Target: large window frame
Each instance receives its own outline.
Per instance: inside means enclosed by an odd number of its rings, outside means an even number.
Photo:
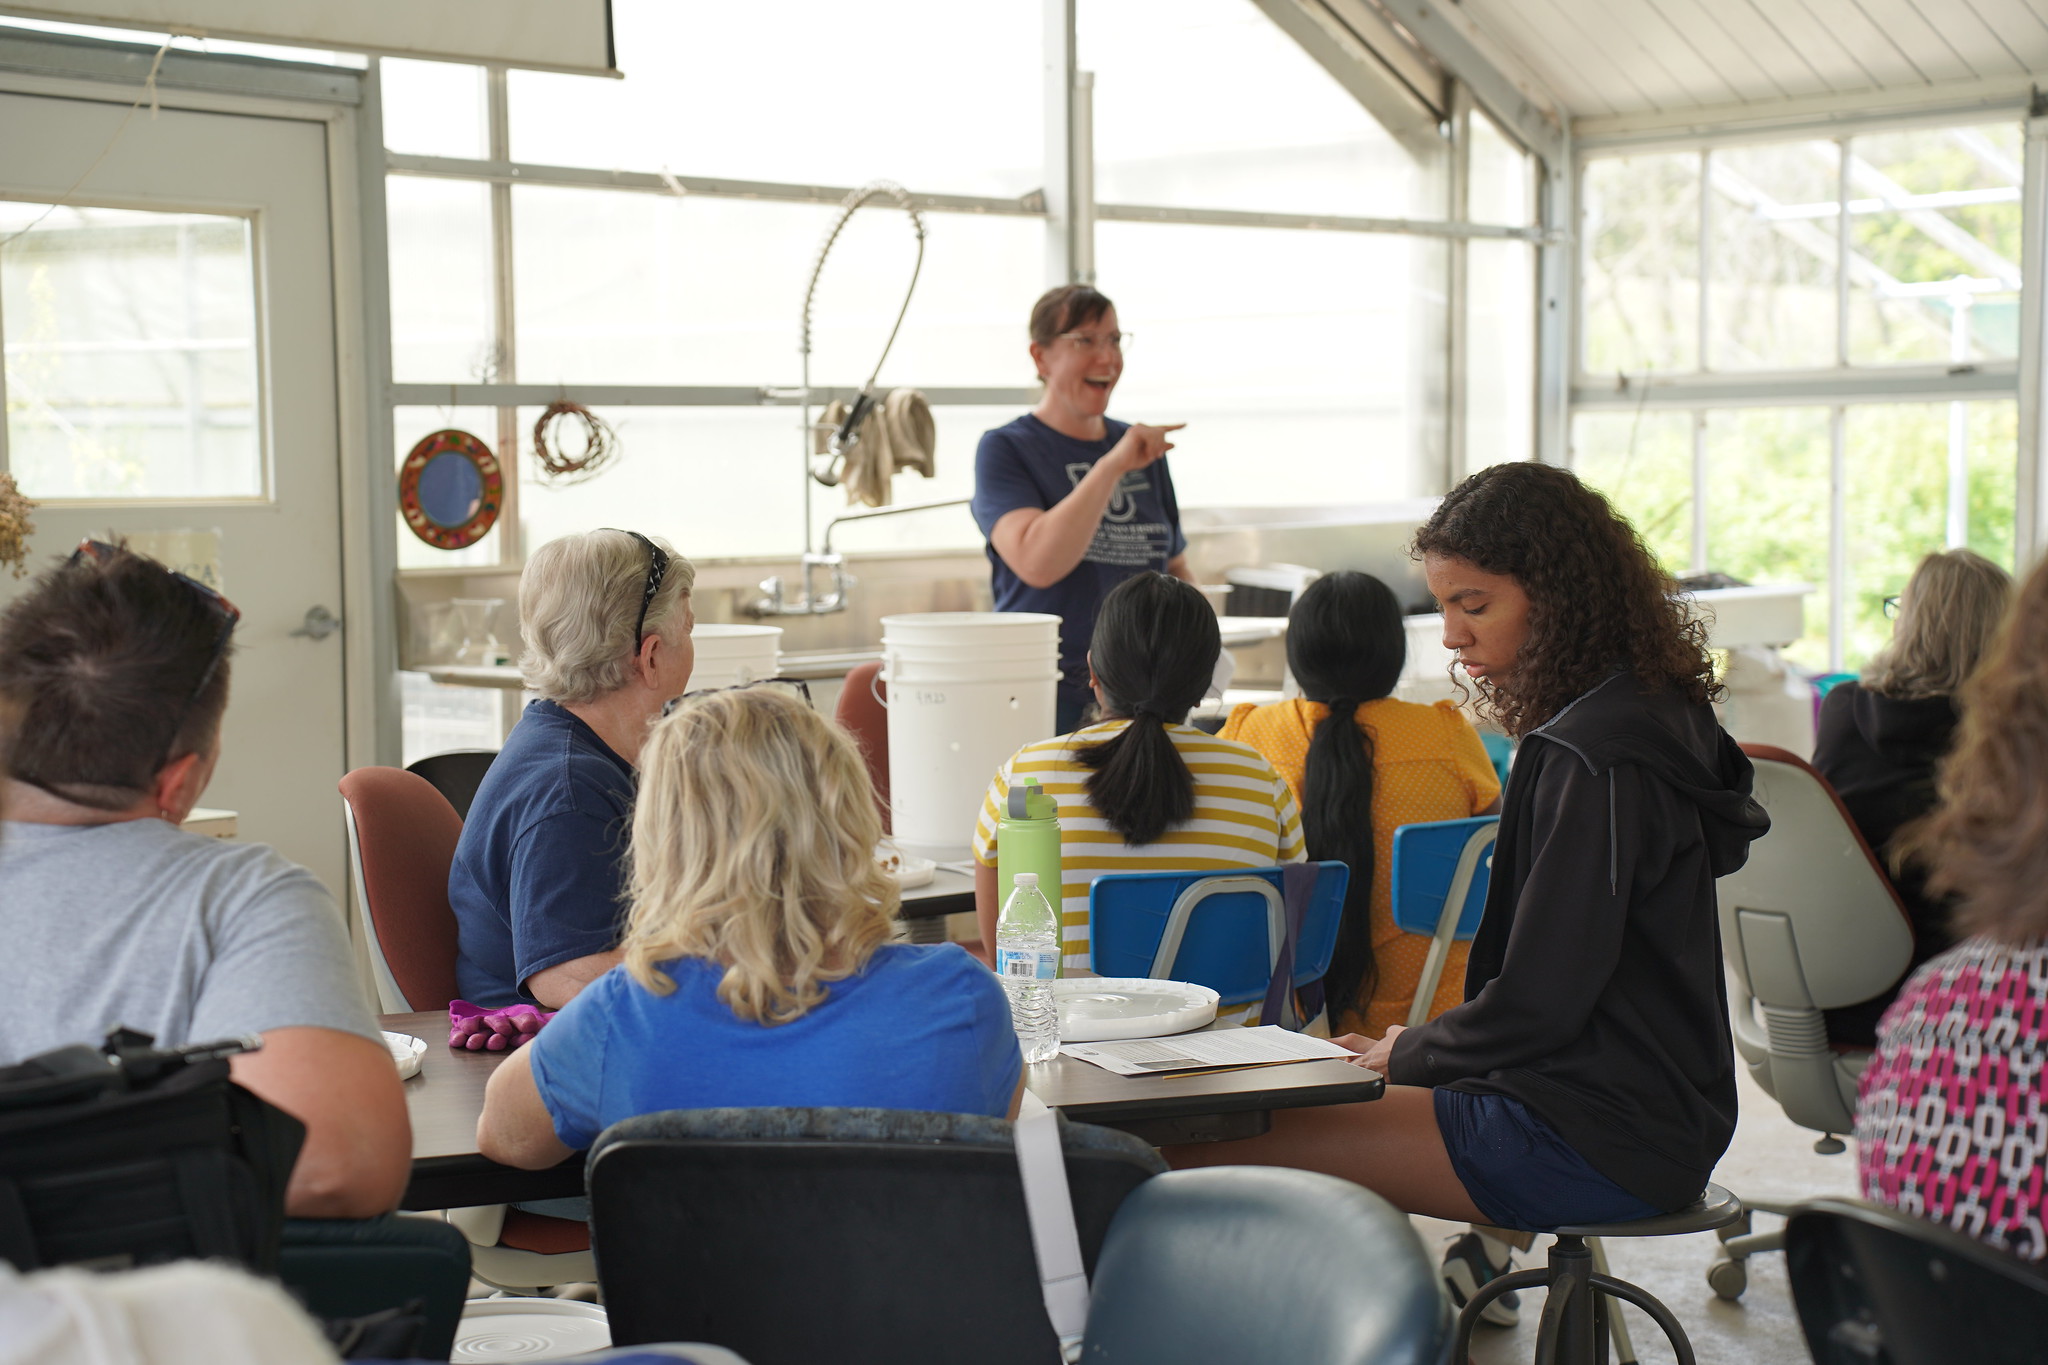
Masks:
[[[1690,572],[1707,571],[1707,423],[1712,413],[1769,407],[1825,408],[1829,427],[1829,538],[1826,582],[1829,666],[1838,672],[1845,664],[1850,573],[1846,502],[1850,478],[1846,429],[1852,409],[1896,404],[2014,400],[2020,412],[2014,458],[2014,550],[2021,570],[2038,554],[2040,485],[2044,171],[2048,171],[2048,119],[2033,117],[2023,98],[1920,113],[1844,115],[1774,127],[1587,139],[1575,147],[1572,166],[1573,200],[1579,207],[1569,347],[1568,424],[1582,412],[1687,413],[1693,434]],[[1850,238],[1856,179],[1849,173],[1853,140],[1888,133],[1981,126],[2009,120],[2024,129],[2019,349],[2016,358],[1913,364],[1852,364],[1847,307],[1854,252]],[[1715,152],[1799,139],[1836,142],[1842,162],[1836,183],[1836,363],[1829,368],[1726,371],[1709,369],[1710,298],[1705,288],[1714,246],[1707,172]],[[1583,188],[1589,164],[1605,158],[1660,153],[1696,154],[1701,158],[1699,368],[1688,372],[1592,374],[1583,369],[1587,303]],[[1967,518],[1958,477],[1951,477],[1946,523],[1948,545],[1963,545]]]
[[[1481,223],[1467,220],[1468,141],[1473,102],[1457,81],[1444,78],[1444,115],[1438,130],[1451,166],[1441,218],[1379,218],[1097,202],[1093,186],[1092,76],[1075,63],[1075,0],[1043,0],[1047,20],[1045,188],[1011,199],[908,190],[919,211],[932,214],[997,214],[1039,219],[1046,230],[1047,284],[1094,280],[1094,224],[1108,222],[1234,226],[1303,231],[1421,236],[1449,242],[1451,286],[1444,301],[1447,387],[1443,412],[1441,484],[1462,476],[1465,420],[1465,243],[1482,239],[1554,244],[1558,237],[1541,226]],[[487,383],[451,374],[445,382],[394,382],[390,376],[389,304],[377,309],[385,330],[380,355],[383,420],[372,427],[380,440],[393,441],[393,417],[400,407],[492,409],[500,449],[517,452],[524,443],[517,412],[565,398],[594,407],[793,407],[805,401],[802,391],[785,385],[526,384],[519,380],[513,271],[513,185],[542,185],[622,193],[722,197],[834,206],[854,187],[708,177],[655,169],[607,171],[516,162],[511,155],[511,112],[507,68],[487,65],[485,75],[487,152],[477,159],[384,150],[380,124],[373,146],[383,150],[378,175],[479,182],[489,185],[492,373]],[[441,567],[395,569],[405,575],[468,574],[519,567],[518,461],[510,461],[504,506],[488,559]],[[1031,387],[920,387],[935,406],[1033,405],[1039,393]],[[762,546],[761,558],[786,558],[818,547],[807,491],[804,546]],[[373,57],[366,75],[366,100],[380,109],[380,64]],[[813,388],[813,403],[853,397],[852,390]],[[802,470],[793,457],[787,470],[792,496]],[[383,186],[367,187],[381,219]]]

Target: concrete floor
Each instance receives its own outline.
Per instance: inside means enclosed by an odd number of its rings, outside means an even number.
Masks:
[[[1717,1239],[1710,1233],[1659,1239],[1609,1239],[1606,1248],[1612,1274],[1646,1288],[1670,1308],[1688,1332],[1701,1365],[1799,1365],[1810,1360],[1793,1306],[1782,1253],[1764,1253],[1750,1257],[1748,1288],[1739,1303],[1721,1302],[1706,1285],[1705,1272],[1716,1256]],[[1826,1194],[1857,1194],[1854,1143],[1841,1155],[1821,1156],[1811,1149],[1819,1135],[1794,1125],[1744,1074],[1740,1082],[1740,1118],[1734,1140],[1716,1172],[1714,1181],[1742,1197],[1795,1200]],[[1532,1360],[1542,1294],[1523,1293],[1518,1328],[1479,1327],[1474,1339],[1472,1365],[1505,1365]],[[1639,1311],[1629,1307],[1626,1318],[1640,1361],[1663,1363],[1676,1359],[1659,1330]],[[1437,1220],[1417,1218],[1415,1222],[1426,1244],[1435,1249],[1461,1228]],[[1517,1255],[1518,1269],[1541,1264],[1548,1238],[1539,1238],[1533,1251]],[[1769,1215],[1756,1216],[1758,1231],[1781,1222]]]

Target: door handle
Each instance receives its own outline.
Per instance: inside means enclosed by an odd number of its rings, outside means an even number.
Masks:
[[[307,610],[301,626],[289,633],[293,638],[306,638],[316,641],[323,640],[342,628],[343,621],[322,605],[315,605]]]

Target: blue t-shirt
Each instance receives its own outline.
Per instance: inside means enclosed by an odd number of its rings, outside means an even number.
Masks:
[[[1080,564],[1066,578],[1046,588],[1033,588],[1017,577],[991,544],[985,549],[991,564],[994,605],[1000,611],[1052,613],[1061,616],[1060,639],[1061,695],[1073,703],[1090,699],[1086,657],[1101,600],[1119,584],[1143,571],[1164,572],[1169,561],[1183,552],[1187,543],[1180,529],[1177,500],[1165,459],[1126,474],[1111,499]],[[977,450],[975,491],[970,509],[985,537],[1007,512],[1026,507],[1048,510],[1068,495],[1129,428],[1127,423],[1106,419],[1106,436],[1098,441],[1079,440],[1058,432],[1028,413],[983,435]]]
[[[523,986],[533,974],[564,962],[610,950],[618,943],[622,916],[623,866],[636,787],[636,772],[583,721],[552,700],[529,704],[476,792],[450,871],[448,895],[458,923],[457,985],[463,999],[494,1007],[532,999]]]
[[[604,1128],[626,1118],[662,1110],[728,1107],[865,1107],[1005,1115],[1023,1065],[1005,993],[990,971],[954,945],[891,944],[878,947],[861,973],[826,985],[827,998],[792,1022],[770,1026],[739,1018],[716,997],[723,969],[703,959],[687,958],[663,966],[678,988],[665,996],[644,989],[622,968],[615,968],[586,987],[529,1043],[531,1071],[558,1138],[571,1149],[586,1149]]]

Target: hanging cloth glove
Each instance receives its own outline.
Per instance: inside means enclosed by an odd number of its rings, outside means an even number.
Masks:
[[[849,505],[886,506],[892,502],[892,478],[899,470],[912,469],[929,479],[935,472],[936,425],[927,398],[915,389],[892,389],[874,405],[874,409],[856,432],[838,467],[819,475],[821,482],[845,484]],[[836,400],[825,409],[813,432],[813,452],[821,457],[830,455],[830,442],[851,409],[845,402]]]

